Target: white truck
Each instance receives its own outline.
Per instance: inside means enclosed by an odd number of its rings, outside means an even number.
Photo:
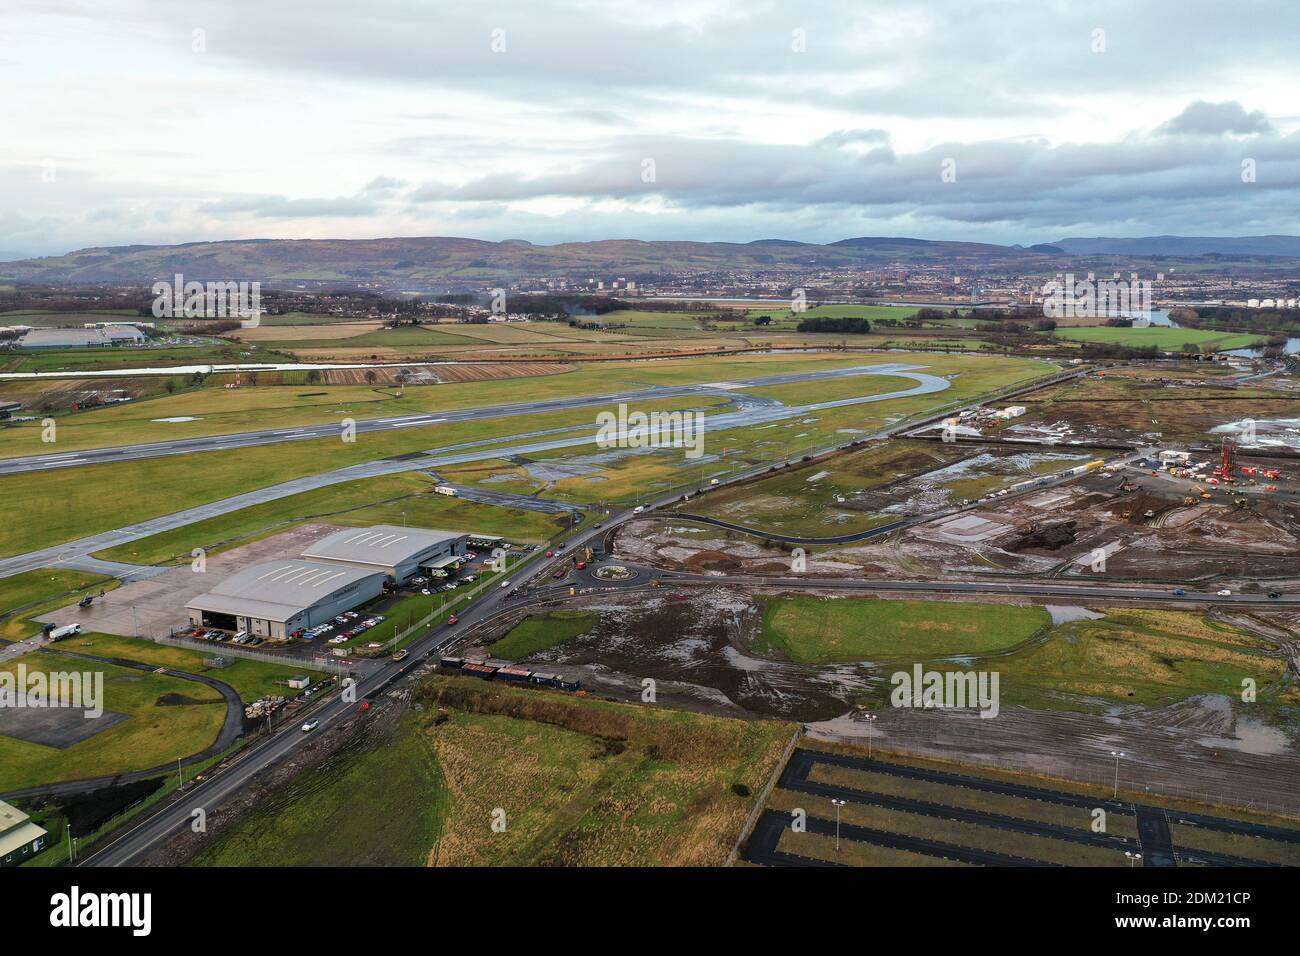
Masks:
[[[48,638],[51,643],[62,640],[80,633],[82,629],[80,624],[73,624],[55,628],[49,632]]]
[[[434,488],[435,493],[450,496],[457,496],[457,490],[453,487],[446,485],[439,485]]]

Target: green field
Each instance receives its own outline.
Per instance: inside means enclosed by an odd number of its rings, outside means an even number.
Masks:
[[[431,741],[413,714],[394,726],[366,732],[360,741],[329,758],[324,764],[301,774],[232,828],[218,836],[191,862],[196,866],[425,866],[428,852],[439,838],[450,795],[444,785]]]
[[[467,679],[436,678],[419,689],[422,710],[372,726],[321,765],[302,774],[205,848],[194,862],[204,865],[718,865],[724,862],[759,791],[772,774],[793,726],[773,721],[741,721],[578,698],[545,691],[489,685]],[[493,813],[504,812],[504,831],[493,830]]]
[[[1005,650],[1026,641],[1050,626],[1050,615],[1041,607],[953,602],[804,598],[765,599],[761,632],[752,645],[755,651],[806,664],[874,660],[922,660],[959,654],[976,656]]]
[[[1153,346],[1165,351],[1180,352],[1186,344],[1217,351],[1244,348],[1263,343],[1267,339],[1257,335],[1221,332],[1206,330],[1160,327],[1153,326],[1146,328],[1103,327],[1058,327],[1054,333],[1056,337],[1073,341],[1112,344],[1135,348]]]
[[[21,553],[269,485],[362,462],[472,442],[484,453],[523,432],[576,427],[591,435],[598,408],[363,433],[352,443],[321,439],[189,455],[0,477],[0,497],[26,502],[28,520],[0,528],[0,555]],[[1051,370],[1045,363],[1028,360],[932,354],[916,362],[933,374],[948,375],[953,386],[943,393],[819,411],[811,424],[795,421],[736,429],[709,435],[710,446],[727,452],[724,470],[744,466],[746,455],[759,462],[838,440],[841,431],[877,428],[889,421],[956,403]],[[749,356],[740,361],[625,363],[562,375],[497,382],[490,391],[467,397],[464,390],[438,393],[450,396],[449,404],[470,405],[513,400],[528,402],[547,396],[662,384],[698,383],[747,376],[865,364],[861,356]],[[662,484],[679,485],[705,478],[720,468],[707,460],[683,469],[680,454],[631,455],[608,463],[601,483],[582,477],[557,480],[548,493],[568,501],[623,500]],[[132,406],[128,421],[115,420],[112,413],[125,414],[126,408],[95,414],[96,428],[85,434],[67,425],[60,426],[58,451],[157,437],[156,426],[140,427],[140,406]],[[295,394],[284,387],[269,386],[227,401],[242,407],[220,431],[252,425],[272,427],[299,422],[274,397]],[[157,405],[148,414],[184,415],[191,408],[206,420],[219,415],[192,405],[205,399],[202,392]],[[709,407],[721,401],[708,395],[643,403],[642,410]],[[13,440],[8,429],[2,443],[10,453],[50,450],[31,429],[25,443]],[[560,458],[579,453],[577,449],[536,453],[535,458]],[[394,415],[417,408],[387,404],[377,415]],[[868,392],[878,384],[869,375],[861,383]],[[168,437],[192,437],[182,425]],[[115,493],[105,498],[101,489],[112,487]],[[455,468],[445,474],[455,481]]]
[[[85,595],[94,595],[117,587],[120,582],[113,578],[63,569],[39,569],[0,579],[0,641],[16,641],[28,638],[40,632],[41,624],[33,620],[37,616],[75,602]]]
[[[1156,708],[1200,694],[1218,694],[1239,702],[1244,678],[1256,681],[1259,701],[1254,707],[1260,719],[1291,713],[1300,699],[1300,689],[1286,679],[1287,663],[1268,642],[1234,628],[1209,623],[1199,613],[1112,608],[1104,610],[1105,619],[1068,622],[1055,628],[1046,641],[1031,644],[997,660],[1004,705],[1020,705],[1059,710],[1102,710],[1113,702]]]
[[[514,627],[503,637],[490,645],[489,652],[494,657],[511,660],[521,660],[541,651],[558,645],[588,631],[598,619],[596,614],[582,611],[554,611],[540,615],[530,615]]]
[[[430,493],[435,482],[420,473],[402,473],[324,487],[229,513],[99,552],[97,558],[140,564],[182,563],[191,560],[192,548],[201,547],[211,554],[311,520],[348,526],[407,523],[413,527],[460,528],[477,533],[503,536],[514,542],[543,543],[568,523],[545,514]]]
[[[130,718],[70,747],[59,749],[0,735],[0,791],[65,780],[104,776],[168,764],[203,750],[215,741],[227,711],[223,700],[212,689],[188,680],[44,653],[33,653],[0,664],[0,669],[14,674],[19,664],[25,664],[29,671],[87,671],[104,673],[104,708],[109,711],[127,714]],[[186,702],[173,704],[158,703],[166,694]]]
[[[205,657],[222,655],[220,645],[215,645],[210,653],[158,644],[144,639],[99,633],[87,633],[58,644],[61,649],[101,657],[130,660],[202,675],[229,684],[246,704],[267,696],[297,697],[302,691],[289,688],[284,682],[290,677],[300,674],[317,672],[314,666],[295,660],[287,660],[282,664],[247,658],[231,658],[234,662],[223,668],[209,668],[204,663]]]

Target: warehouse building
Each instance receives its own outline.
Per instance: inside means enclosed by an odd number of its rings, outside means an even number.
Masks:
[[[0,801],[0,866],[17,866],[45,848],[47,831],[31,821],[28,814],[5,802]]]
[[[297,631],[314,626],[383,595],[387,575],[384,570],[305,560],[290,559],[251,566],[227,578],[209,592],[196,598],[186,605],[191,625],[245,632],[275,640],[285,640]]]
[[[26,333],[17,344],[22,349],[102,348],[126,345],[142,345],[146,340],[144,333],[134,326],[123,325],[102,329],[95,328],[77,329],[34,329]]]
[[[346,529],[324,538],[303,552],[303,559],[380,572],[397,582],[405,582],[422,569],[440,569],[459,562],[465,556],[468,537],[465,533],[428,529],[404,528],[388,525],[379,525],[366,528]]]

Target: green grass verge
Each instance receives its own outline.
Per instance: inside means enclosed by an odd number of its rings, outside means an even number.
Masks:
[[[753,646],[760,653],[777,654],[802,664],[873,660],[925,659],[960,654],[978,655],[1007,649],[1025,641],[1050,624],[1050,616],[1044,608],[959,602],[804,598],[800,597],[764,600],[762,629]]]
[[[409,716],[382,738],[371,737],[332,756],[320,766],[299,775],[231,829],[218,837],[192,861],[199,866],[424,866],[429,848],[439,839],[449,798],[432,746],[417,719]]]
[[[512,660],[521,660],[531,655],[558,645],[580,635],[590,629],[599,618],[595,613],[580,611],[554,611],[543,615],[530,615],[513,628],[503,637],[488,647],[492,656]]]

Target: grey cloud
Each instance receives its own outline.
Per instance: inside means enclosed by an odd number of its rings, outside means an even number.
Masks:
[[[1273,128],[1265,114],[1257,110],[1248,113],[1240,103],[1233,101],[1213,103],[1200,100],[1192,103],[1177,116],[1167,122],[1160,128],[1161,132],[1172,134],[1186,133],[1211,135],[1234,134],[1256,134],[1273,132]]]
[[[371,215],[381,210],[381,205],[369,197],[305,198],[290,198],[283,196],[254,196],[229,198],[202,203],[199,207],[200,212],[220,217],[242,214],[251,215],[258,218],[281,219],[293,219],[327,217],[353,217]]]

